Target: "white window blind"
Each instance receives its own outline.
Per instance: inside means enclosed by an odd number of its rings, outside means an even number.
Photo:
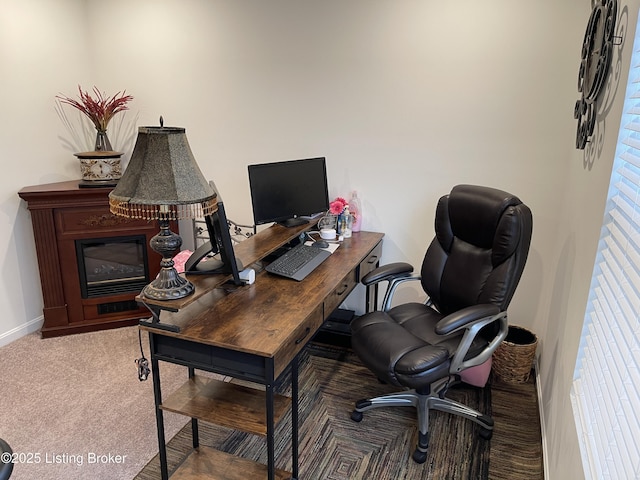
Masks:
[[[596,261],[594,266],[590,293],[576,366],[571,398],[580,444],[584,472],[587,479],[608,480],[640,479],[640,224],[640,54],[639,27],[636,33],[620,131]]]

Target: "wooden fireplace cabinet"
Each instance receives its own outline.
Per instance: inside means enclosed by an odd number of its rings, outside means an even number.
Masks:
[[[109,212],[108,195],[113,187],[82,188],[78,180],[25,187],[17,193],[26,203],[31,215],[44,304],[43,313],[45,319],[40,333],[43,338],[121,327],[137,324],[139,319],[149,317],[148,310],[139,306],[134,300],[141,290],[106,293],[88,298],[83,298],[76,246],[76,240],[83,240],[139,236],[144,236],[144,248],[146,252],[146,270],[150,280],[156,277],[160,268],[161,256],[149,248],[149,241],[159,230],[158,223],[117,216]],[[172,230],[177,232],[177,224],[172,224]]]

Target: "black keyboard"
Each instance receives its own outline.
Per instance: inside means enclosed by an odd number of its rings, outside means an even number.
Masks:
[[[267,272],[300,281],[302,280],[332,254],[320,248],[299,244],[286,252],[271,263],[265,269]]]

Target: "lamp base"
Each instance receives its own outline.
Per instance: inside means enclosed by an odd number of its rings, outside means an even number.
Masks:
[[[194,293],[195,287],[190,281],[180,276],[174,267],[173,255],[180,247],[182,243],[180,236],[170,230],[168,220],[159,220],[160,232],[151,239],[150,244],[151,248],[162,256],[161,267],[160,271],[155,279],[142,290],[141,295],[147,298],[164,301],[179,299]]]
[[[195,291],[194,285],[189,281],[180,276],[174,268],[167,269],[163,268],[156,279],[145,287],[143,289],[141,293],[144,297],[156,300],[164,301],[178,299],[185,297],[191,294]]]

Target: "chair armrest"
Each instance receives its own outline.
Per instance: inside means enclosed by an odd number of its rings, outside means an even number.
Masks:
[[[440,335],[448,335],[479,320],[496,315],[501,311],[498,306],[491,304],[480,304],[468,307],[446,316],[439,321],[435,328],[435,332]]]
[[[404,262],[396,262],[378,267],[367,274],[361,279],[361,283],[366,286],[376,285],[381,282],[387,281],[388,285],[384,297],[381,308],[382,311],[388,311],[391,307],[393,296],[398,286],[404,282],[411,281],[421,280],[421,276],[413,275],[413,266]]]
[[[390,281],[394,279],[409,276],[413,271],[413,266],[404,262],[397,262],[378,267],[365,275],[360,281],[366,286],[384,281]]]
[[[480,365],[489,359],[502,341],[506,338],[508,331],[507,311],[502,311],[495,305],[482,304],[463,309],[440,320],[436,327],[436,334],[447,335],[462,329],[465,330],[459,346],[450,364],[450,373],[455,374],[469,367]],[[468,352],[475,338],[484,327],[497,321],[499,324],[499,330],[480,353],[471,358],[467,358]]]

